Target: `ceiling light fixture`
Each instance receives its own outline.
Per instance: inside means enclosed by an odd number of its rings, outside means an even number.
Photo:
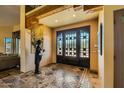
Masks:
[[[58,21],[59,20],[55,20],[56,24]]]
[[[73,13],[73,17],[76,17],[75,13],[74,15]]]

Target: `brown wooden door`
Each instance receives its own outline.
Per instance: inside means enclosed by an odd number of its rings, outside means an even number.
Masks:
[[[122,10],[118,10],[114,12],[114,22],[115,20],[114,25],[114,87],[119,88],[120,88],[124,87],[124,9]]]

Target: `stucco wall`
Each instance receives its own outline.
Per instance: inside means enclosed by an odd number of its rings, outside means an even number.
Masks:
[[[114,20],[114,17],[113,12],[116,10],[121,9],[123,8],[124,10],[124,5],[105,5],[104,8],[104,87],[115,87],[113,86],[114,84],[114,22],[113,24]]]
[[[43,59],[41,63],[41,66],[48,65],[46,64],[52,63],[52,29],[46,26],[42,26],[44,27],[44,33],[43,31],[44,39],[44,46],[43,46],[45,50],[43,57]]]
[[[41,28],[43,28],[43,32],[44,42],[43,46],[45,50],[44,54],[43,55],[42,59],[40,63],[40,66],[44,66],[52,62],[51,59],[52,61],[52,34],[50,33],[52,33],[50,28],[46,26],[42,25]],[[25,29],[25,47],[26,51],[25,49],[26,54],[25,52],[26,56],[25,54],[26,60],[26,71],[34,70],[34,63],[35,59],[34,61],[35,57],[34,59],[35,54],[33,53],[31,53],[31,30],[27,29]]]
[[[21,13],[20,20],[21,18],[20,23],[21,39],[21,57],[20,55],[21,59],[21,70],[22,72],[26,72],[32,70],[34,70],[34,54],[31,53],[31,32],[30,30],[25,28],[25,6],[22,5],[20,9],[20,15]],[[48,64],[52,62],[52,33],[50,28],[44,25],[40,25],[41,27],[42,28],[43,28],[44,46],[45,52],[42,59],[41,66],[47,65]]]
[[[5,53],[5,48],[4,41],[5,37],[10,37],[11,39],[12,35],[13,27],[12,26],[8,27],[10,26],[0,26],[0,53]]]
[[[98,69],[99,77],[100,82],[101,80],[101,86],[104,87],[104,11],[100,11],[99,13],[98,24],[98,34],[100,30],[100,26],[102,23],[102,28],[103,32],[102,37],[103,38],[102,43],[102,55],[100,55],[100,47],[98,50],[98,67],[99,71]],[[99,43],[100,43],[100,42],[99,41]]]

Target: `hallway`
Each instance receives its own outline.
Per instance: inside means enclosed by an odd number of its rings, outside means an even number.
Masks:
[[[10,76],[0,79],[0,87],[15,88],[87,88],[96,87],[100,87],[100,83],[97,78],[97,75],[90,74],[88,70],[89,69],[83,69],[79,67],[69,65],[59,64],[51,64],[46,66],[41,69],[42,73],[42,74],[35,76],[33,72],[34,71],[32,71],[25,73],[24,73],[17,75]]]

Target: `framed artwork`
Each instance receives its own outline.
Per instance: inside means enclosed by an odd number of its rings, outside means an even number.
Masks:
[[[41,40],[41,49],[43,46],[43,26],[41,25],[38,25],[34,26],[31,30],[31,53],[35,53],[35,48],[37,40]]]

